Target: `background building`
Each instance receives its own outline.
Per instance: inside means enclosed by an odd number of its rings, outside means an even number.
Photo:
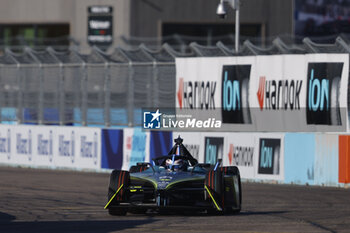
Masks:
[[[39,45],[68,44],[64,37],[68,35],[82,46],[88,45],[88,37],[91,43],[96,43],[115,46],[141,41],[146,42],[156,38],[161,42],[166,41],[169,35],[178,34],[205,38],[203,44],[214,44],[219,36],[230,34],[234,34],[235,16],[233,10],[228,7],[228,14],[226,19],[220,19],[216,14],[216,10],[219,0],[92,0],[2,0],[0,4],[0,38],[4,45],[16,45],[20,44]],[[259,38],[263,41],[267,38],[283,34],[293,34],[293,0],[242,0],[241,5],[241,35]],[[93,6],[108,7],[92,9]]]

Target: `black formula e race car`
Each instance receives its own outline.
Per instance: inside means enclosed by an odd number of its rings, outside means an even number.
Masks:
[[[135,166],[132,166],[129,171],[113,170],[110,176],[110,181],[108,189],[108,202],[105,207],[111,215],[125,215],[128,211],[134,213],[145,213],[148,209],[179,211],[186,211],[190,210],[199,211],[205,211],[208,213],[240,213],[242,200],[241,183],[239,170],[236,166],[222,167],[219,162],[215,165],[198,163],[191,155],[181,142],[183,141],[180,137],[174,140],[175,144],[168,155],[159,157],[153,160],[153,164],[149,163],[139,163]]]

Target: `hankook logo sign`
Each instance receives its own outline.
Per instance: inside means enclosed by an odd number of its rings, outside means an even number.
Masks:
[[[184,81],[184,78],[179,78],[179,87],[177,93],[177,97],[180,110],[181,109],[215,109],[215,96],[217,81]]]

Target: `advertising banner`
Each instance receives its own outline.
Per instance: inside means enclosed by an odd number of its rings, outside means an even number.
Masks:
[[[298,130],[303,131],[307,131],[305,121],[305,89],[306,91],[305,70],[306,64],[304,55],[279,55],[275,56],[257,56],[256,69],[256,77],[253,77],[250,83],[250,100],[252,108],[252,113],[254,117],[254,123],[258,131],[293,131]]]
[[[206,136],[205,134],[204,139],[204,162],[207,163],[215,165],[218,160],[219,159],[223,159],[224,139],[223,137],[215,136]]]
[[[189,114],[192,118],[203,119],[213,118],[222,122],[221,128],[205,129],[209,131],[232,131],[287,132],[311,132],[315,131],[322,132],[343,132],[347,130],[347,90],[349,71],[349,56],[345,54],[307,54],[305,55],[284,55],[205,58],[180,58],[176,59],[177,80],[176,85],[176,114]]]
[[[255,161],[257,165],[256,174],[256,179],[277,180],[283,180],[284,178],[284,134],[273,134],[267,133],[265,134],[257,134],[258,142],[256,147],[258,150],[258,156],[256,156]]]
[[[97,128],[76,127],[46,126],[15,125],[9,126],[1,125],[0,130],[0,161],[1,163],[54,168],[58,167],[65,168],[92,169],[101,169],[101,129]]]
[[[123,150],[124,154],[123,159],[123,164],[122,169],[125,170],[129,170],[130,167],[137,164],[139,162],[149,162],[149,143],[150,139],[149,132],[145,132],[140,129],[136,128],[125,128],[127,129],[123,129],[124,133],[124,141]]]
[[[84,168],[97,169],[101,168],[101,129],[97,128],[83,127],[74,127],[77,138],[77,154],[76,158],[75,167],[80,168]]]
[[[38,166],[42,166],[53,167],[57,161],[54,160],[54,157],[55,153],[57,158],[57,153],[54,152],[57,151],[57,147],[55,148],[56,150],[54,150],[54,146],[56,146],[54,142],[56,138],[56,131],[57,127],[48,127],[34,126],[36,127],[32,127],[32,137],[33,149],[32,147],[33,153],[33,163]]]
[[[255,160],[258,154],[258,150],[255,146],[256,142],[256,137],[251,133],[225,133],[224,153],[223,162],[223,166],[236,166],[239,168],[240,172],[242,178],[246,178],[251,179],[255,178],[256,165]]]
[[[33,146],[33,126],[15,126],[14,125],[13,130],[14,139],[12,143],[12,151],[13,158],[12,162],[17,163],[15,164],[30,165],[34,165],[33,152],[34,147]]]
[[[338,147],[339,153],[339,162],[338,160],[339,168],[339,172],[338,179],[339,183],[350,183],[350,149],[349,151],[350,145],[350,135],[339,135],[339,139],[338,137],[339,143],[339,149]]]
[[[307,113],[306,117],[307,125],[314,125],[317,131],[341,131],[343,132],[347,130],[348,121],[347,116],[347,109],[349,69],[349,54],[306,54],[307,62],[307,74],[306,109]]]
[[[75,165],[77,154],[77,144],[75,128],[73,127],[60,127],[58,128],[57,128],[55,140],[54,139],[55,163],[56,165],[62,167],[75,167]]]
[[[102,129],[102,161],[101,168],[110,169],[121,169],[123,165],[123,144],[124,140],[123,139],[123,135],[124,131],[120,129]]]
[[[7,125],[0,125],[0,163],[10,163],[14,162],[14,160],[12,148],[13,148],[12,145],[11,146],[14,137],[13,136],[13,126]]]
[[[169,151],[170,151],[174,144],[172,135],[173,136],[172,132],[158,131],[150,131],[150,161],[155,158],[160,157],[158,156],[168,155]]]

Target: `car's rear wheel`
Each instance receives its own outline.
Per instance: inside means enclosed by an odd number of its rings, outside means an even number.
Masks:
[[[225,191],[223,194],[223,198],[226,199],[226,202],[231,204],[226,205],[224,209],[225,209],[225,213],[231,214],[234,213],[239,213],[241,209],[242,199],[241,182],[240,173],[238,167],[234,166],[229,166],[231,167],[222,167],[221,170],[224,174],[225,175],[231,176],[233,177],[226,178],[226,181],[224,189]],[[231,192],[231,188],[232,190],[234,192]],[[226,194],[226,198],[225,197]]]

